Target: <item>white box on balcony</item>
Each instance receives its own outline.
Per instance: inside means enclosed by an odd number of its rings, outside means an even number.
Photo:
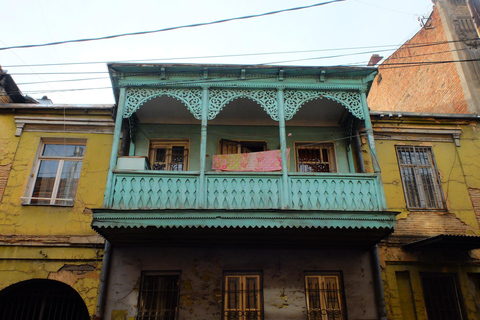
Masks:
[[[147,157],[145,156],[120,156],[117,160],[117,170],[150,170],[150,165]]]

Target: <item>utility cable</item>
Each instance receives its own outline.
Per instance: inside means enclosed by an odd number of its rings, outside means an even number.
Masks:
[[[185,25],[181,26],[171,27],[156,30],[127,33],[105,36],[103,37],[69,40],[39,44],[23,45],[6,47],[0,48],[0,51],[6,50],[30,48],[42,47],[72,43],[86,42],[104,40],[122,37],[157,33],[176,30],[190,28],[219,24],[234,21],[244,20],[277,14],[281,13],[306,9],[322,6],[334,3],[346,1],[347,0],[331,0],[331,1],[304,6],[278,10],[259,14],[224,19],[208,22]]]

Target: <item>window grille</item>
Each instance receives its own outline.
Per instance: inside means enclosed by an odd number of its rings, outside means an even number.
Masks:
[[[220,154],[237,154],[241,153],[260,152],[267,150],[267,145],[265,141],[236,141],[224,139],[221,139],[219,143]]]
[[[188,145],[188,141],[182,140],[177,141],[161,140],[152,140],[150,146],[150,156],[151,166],[153,170],[176,171],[187,171],[188,169],[189,152]]]
[[[139,296],[137,320],[175,320],[177,315],[179,291],[179,275],[170,275],[144,274],[142,277],[142,281]]]
[[[340,280],[338,275],[310,275],[306,277],[306,288],[307,304],[308,320],[335,320],[344,319],[342,292],[340,285]]]
[[[228,320],[259,320],[263,318],[262,309],[262,290],[259,275],[229,275],[225,277],[224,298],[224,315],[223,319]]]
[[[427,315],[429,320],[465,320],[467,318],[460,289],[458,283],[457,275],[450,273],[420,273],[421,281]]]
[[[334,147],[333,143],[317,143],[313,142],[311,143],[295,143],[296,157],[296,162],[297,172],[336,172]]]
[[[73,205],[76,193],[81,171],[83,157],[85,150],[85,142],[71,141],[71,144],[66,144],[62,141],[42,141],[39,154],[35,162],[33,177],[27,196],[22,198],[24,204],[49,205]]]
[[[397,146],[396,149],[401,176],[408,209],[444,209],[444,203],[443,196],[440,185],[441,185],[437,171],[432,151],[430,147],[403,146]]]

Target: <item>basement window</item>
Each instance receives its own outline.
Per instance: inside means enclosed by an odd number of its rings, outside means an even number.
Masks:
[[[261,279],[261,275],[258,273],[235,273],[225,275],[224,281],[223,306],[223,319],[228,320],[232,319],[239,320],[259,320],[263,319],[263,308],[262,297],[263,293]]]
[[[142,275],[138,304],[138,312],[135,320],[175,320],[178,312],[179,288],[179,284],[180,278],[179,274],[170,274],[151,272],[144,272]]]
[[[83,158],[85,150],[85,140],[63,140],[42,140],[38,152],[33,169],[32,178],[26,196],[22,198],[23,204],[38,205],[49,205],[72,206],[74,202],[81,171]]]
[[[340,275],[339,273],[319,273],[317,274],[308,274],[305,278],[308,320],[341,320],[345,319],[343,292]]]

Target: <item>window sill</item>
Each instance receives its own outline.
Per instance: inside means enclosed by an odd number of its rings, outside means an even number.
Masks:
[[[24,206],[41,206],[62,207],[73,207],[74,205],[74,200],[72,199],[61,199],[41,198],[21,197],[22,202],[21,205]],[[40,200],[49,201],[53,200],[58,201],[69,202],[67,203],[62,203],[64,204],[58,203],[59,204],[45,203],[31,203],[32,200]]]

